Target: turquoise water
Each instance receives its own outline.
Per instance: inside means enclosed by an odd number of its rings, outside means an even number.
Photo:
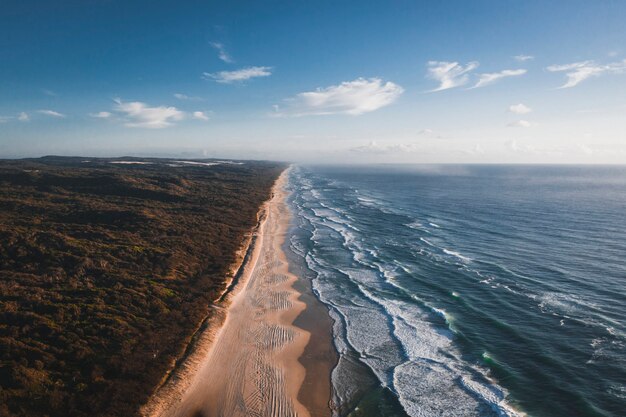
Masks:
[[[626,405],[626,167],[437,166],[367,167],[295,167],[290,173],[291,205],[296,217],[289,244],[293,256],[306,267],[316,295],[330,308],[340,360],[333,373],[334,399],[338,415],[481,416],[625,416]]]

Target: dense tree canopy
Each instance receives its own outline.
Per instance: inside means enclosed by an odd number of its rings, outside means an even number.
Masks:
[[[143,164],[120,164],[113,160],[48,157],[34,160],[0,161],[0,416],[132,416],[151,393],[204,317],[210,312],[209,305],[224,288],[228,270],[247,233],[254,227],[261,203],[269,197],[272,184],[284,166],[266,162],[222,163],[215,165],[194,165],[154,159],[132,160]]]

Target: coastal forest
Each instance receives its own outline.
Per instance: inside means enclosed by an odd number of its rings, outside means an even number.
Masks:
[[[270,197],[271,187],[285,166],[271,162],[196,161],[126,158],[110,159],[47,157],[39,159],[0,161],[0,416],[134,416],[185,348],[200,323],[212,312],[212,304],[226,288],[229,270],[257,220],[260,205]]]

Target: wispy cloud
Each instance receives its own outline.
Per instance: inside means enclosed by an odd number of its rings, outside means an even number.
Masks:
[[[47,109],[42,109],[44,110],[39,110],[38,113],[49,116],[59,118],[64,118],[67,117],[63,114],[56,111],[51,110]]]
[[[46,95],[53,97],[56,97],[57,95],[54,91],[47,89],[43,89],[42,92]]]
[[[534,60],[534,56],[530,55],[527,55],[521,54],[513,57],[516,61],[520,62],[524,62],[532,60]]]
[[[515,70],[503,70],[498,72],[492,73],[484,73],[479,75],[479,81],[471,88],[480,88],[492,84],[501,79],[509,77],[524,75],[528,71],[525,69],[517,69]]]
[[[530,122],[526,120],[518,120],[507,124],[508,127],[519,128],[528,128],[534,125]]]
[[[106,118],[110,118],[112,116],[112,112],[102,111],[101,112],[93,113],[90,114],[91,117],[98,118],[102,118],[102,119]]]
[[[545,156],[548,155],[561,156],[575,152],[579,154],[588,154],[584,151],[577,144],[565,145],[548,145],[546,146],[529,144],[524,142],[520,143],[514,139],[504,143],[510,152],[529,155],[541,155]]]
[[[385,82],[378,78],[366,79],[362,77],[352,81],[347,81],[340,84],[324,88],[319,88],[314,91],[300,93],[296,97],[286,100],[287,107],[284,111],[275,106],[277,116],[288,116],[295,117],[309,115],[321,115],[340,114],[359,115],[377,110],[394,102],[404,91],[402,87],[392,82]]]
[[[254,66],[232,71],[222,71],[214,73],[205,72],[202,78],[214,80],[219,83],[226,83],[226,84],[245,81],[254,78],[271,76],[272,72],[272,67],[262,66]]]
[[[427,128],[423,129],[416,134],[419,136],[434,139],[444,139],[445,137],[431,129]]]
[[[21,122],[25,122],[30,120],[30,118],[28,114],[24,112],[20,112],[17,116],[0,116],[0,123],[5,123],[17,120]]]
[[[428,64],[428,72],[427,77],[440,83],[436,89],[430,91],[440,91],[465,85],[469,80],[469,73],[478,67],[480,63],[473,61],[465,65],[462,65],[457,62],[435,61],[430,61]]]
[[[200,111],[195,111],[191,114],[194,119],[207,121],[208,119],[209,121],[209,117],[207,113]]]
[[[516,114],[526,114],[532,112],[532,109],[522,103],[518,103],[520,104],[515,104],[510,106],[508,110],[510,112]]]
[[[174,107],[159,106],[155,107],[151,107],[142,102],[124,102],[119,99],[115,100],[115,110],[123,115],[126,120],[124,125],[128,127],[148,128],[155,129],[165,128],[173,125],[175,121],[180,121],[185,117],[185,113]]]
[[[224,45],[222,43],[218,42],[211,42],[210,45],[218,52],[218,56],[221,61],[228,63],[233,63],[234,61],[231,56],[230,56],[226,50]]]
[[[189,101],[203,101],[204,99],[200,97],[194,96],[189,96],[185,94],[180,93],[176,93],[175,92],[174,97],[180,100]]]
[[[419,145],[412,143],[388,143],[382,144],[375,141],[370,141],[368,144],[359,146],[353,147],[349,149],[350,152],[372,154],[404,153],[411,152],[415,152],[421,149]]]
[[[561,65],[552,65],[547,67],[546,69],[551,72],[566,72],[567,81],[560,87],[561,89],[574,87],[583,81],[591,77],[595,77],[607,74],[621,74],[626,72],[626,59],[621,61],[602,65],[590,60]]]

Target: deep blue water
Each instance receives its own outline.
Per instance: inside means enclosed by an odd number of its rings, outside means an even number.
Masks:
[[[291,204],[296,216],[289,247],[308,269],[315,293],[330,309],[340,361],[333,372],[334,402],[339,414],[363,415],[458,416],[474,415],[587,416],[626,416],[626,167],[470,166],[373,166],[369,167],[294,167],[290,173]]]

